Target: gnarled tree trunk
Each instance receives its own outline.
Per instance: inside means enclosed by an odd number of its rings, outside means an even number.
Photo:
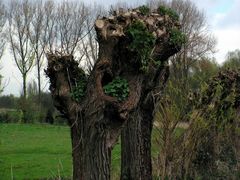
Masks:
[[[153,101],[151,94],[156,88],[159,77],[163,71],[162,65],[157,65],[156,62],[163,64],[168,57],[177,51],[175,47],[169,43],[170,33],[166,30],[165,25],[169,28],[179,28],[179,24],[168,17],[162,16],[155,12],[145,15],[137,9],[132,11],[117,13],[113,16],[108,18],[104,17],[95,21],[95,27],[99,44],[99,57],[90,75],[85,75],[83,71],[74,60],[72,55],[60,55],[48,54],[48,68],[46,72],[50,79],[51,84],[50,88],[54,101],[56,107],[68,120],[71,130],[73,165],[73,179],[92,180],[110,180],[111,151],[119,136],[122,129],[131,113],[136,114],[143,113],[145,106],[149,106],[147,101]],[[106,92],[106,86],[113,82],[119,77],[126,80],[129,90],[127,97],[125,93],[120,99],[116,94],[116,90],[111,91],[111,95]],[[153,45],[149,52],[141,51],[136,44],[146,46],[146,43]],[[149,38],[146,42],[142,42],[140,37],[145,34]],[[121,82],[113,87],[116,88],[127,88]],[[140,139],[139,143],[150,144],[147,138],[145,142]],[[146,112],[140,116],[143,121],[146,117]],[[149,156],[150,152],[143,152],[143,156]],[[147,175],[152,176],[149,172],[152,169],[147,169]],[[145,59],[139,59],[144,55]],[[152,134],[150,129],[148,134]],[[144,162],[141,168],[143,170]],[[140,127],[145,128],[141,124]],[[142,120],[137,123],[142,123]],[[151,127],[151,122],[148,126]]]
[[[121,138],[122,150],[121,155],[122,159],[121,160],[121,180],[135,180],[133,179],[152,180],[151,142],[151,137],[153,125],[154,114],[153,114],[155,106],[158,102],[161,97],[162,91],[164,87],[169,75],[169,71],[168,66],[163,66],[160,72],[161,72],[155,80],[153,89],[151,87],[151,91],[145,91],[145,94],[140,101],[138,107],[134,111],[134,112],[130,114],[130,118],[123,130],[122,129]]]
[[[145,179],[147,180],[152,178],[151,154],[151,141],[148,140],[151,139],[152,123],[152,117],[145,117],[141,109],[137,109],[131,116],[124,129],[121,136],[122,150],[121,155],[122,159],[121,168],[121,179],[124,180]]]

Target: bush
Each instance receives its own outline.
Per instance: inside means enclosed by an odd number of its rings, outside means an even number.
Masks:
[[[22,112],[17,110],[5,109],[6,110],[2,110],[0,113],[0,123],[17,123],[21,121],[22,116]]]
[[[141,6],[138,8],[140,12],[144,15],[146,15],[150,13],[150,8],[144,5],[142,6]]]
[[[179,29],[175,28],[174,28],[170,30],[170,37],[169,44],[177,48],[179,48],[185,43],[186,43],[187,38],[185,34],[182,33]]]
[[[127,35],[130,37],[131,41],[129,48],[129,49],[137,54],[137,58],[136,56],[137,61],[140,61],[141,66],[140,68],[143,72],[147,72],[148,70],[148,65],[150,60],[150,56],[153,48],[154,48],[156,38],[154,37],[152,33],[149,32],[144,24],[140,21],[135,21],[127,30]]]
[[[178,21],[179,20],[179,16],[175,11],[170,8],[168,8],[164,6],[159,6],[157,10],[160,15],[167,15],[174,20]]]
[[[16,108],[16,106],[17,98],[12,95],[8,95],[4,96],[1,96],[0,99],[0,108],[5,108],[12,109]]]

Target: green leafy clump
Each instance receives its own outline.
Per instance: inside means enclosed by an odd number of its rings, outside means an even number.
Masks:
[[[131,24],[127,30],[127,35],[131,38],[131,42],[129,46],[129,49],[132,51],[137,53],[137,60],[141,62],[141,65],[140,70],[144,71],[142,72],[147,72],[148,70],[148,66],[150,59],[151,54],[155,44],[156,39],[153,35],[153,34],[149,32],[144,24],[140,21],[135,21],[132,25]]]
[[[170,35],[169,44],[174,46],[176,47],[180,47],[185,43],[186,43],[187,38],[185,34],[180,31],[179,29],[175,28],[174,28],[170,30]]]
[[[73,99],[78,102],[82,99],[85,94],[87,82],[86,77],[84,72],[82,72],[79,77],[79,78],[76,83],[74,87],[72,88],[72,92],[71,94]]]
[[[174,20],[178,21],[179,20],[179,16],[175,11],[170,8],[163,6],[159,6],[157,10],[160,15],[167,15]]]
[[[84,82],[78,82],[74,88],[73,87],[72,93],[72,97],[75,101],[79,102],[82,98],[84,96],[86,87],[86,83]]]
[[[148,15],[150,12],[150,8],[144,5],[142,6],[141,6],[138,8],[140,12],[144,15]]]
[[[160,60],[154,60],[153,63],[154,66],[158,67],[165,64],[164,63],[164,62]]]
[[[105,94],[110,96],[115,97],[120,101],[122,101],[126,99],[128,97],[129,93],[129,88],[127,80],[119,77],[115,77],[117,78],[113,79],[114,80],[103,87]]]

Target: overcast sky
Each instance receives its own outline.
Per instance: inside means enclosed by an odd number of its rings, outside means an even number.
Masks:
[[[240,9],[240,0],[191,0],[195,2],[199,9],[205,12],[208,25],[211,32],[217,39],[217,51],[214,56],[219,63],[223,62],[225,58],[228,51],[232,51],[236,49],[240,49],[240,17],[239,13]],[[21,88],[21,75],[14,64],[12,57],[9,55],[7,49],[1,61],[1,68],[0,73],[4,76],[3,80],[7,86],[5,88],[3,94],[10,94],[19,95]],[[116,3],[116,0],[96,0],[97,3],[108,6],[112,4]],[[136,4],[140,5],[146,2],[143,0],[129,0],[126,2],[130,5],[134,5]],[[35,75],[36,77],[36,72],[32,71],[30,76],[27,78],[29,82]],[[86,4],[94,1],[88,0],[83,0]],[[47,85],[45,89],[47,91]]]

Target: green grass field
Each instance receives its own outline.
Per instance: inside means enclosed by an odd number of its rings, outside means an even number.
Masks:
[[[71,149],[69,129],[63,126],[35,125],[9,124],[0,124],[0,179],[32,179],[49,178],[53,178],[58,176],[65,177],[70,177],[71,173]]]
[[[69,128],[65,126],[61,126],[22,124],[0,124],[0,180],[21,179],[27,180],[32,179],[55,179],[60,176],[63,177],[67,177],[70,179],[72,173],[72,169],[70,135]],[[120,146],[121,145],[117,144],[114,149],[112,156],[112,164],[113,172],[119,172],[120,170]],[[117,176],[118,173],[115,173],[114,176]]]
[[[72,167],[70,136],[69,128],[66,126],[56,126],[40,124],[0,124],[0,180],[7,180],[14,179],[18,180],[25,179],[23,180],[38,179],[56,179],[59,177],[66,179],[71,179]],[[119,143],[115,145],[112,154],[112,179],[118,179],[120,172],[120,154],[121,148]],[[157,135],[157,130],[153,131],[152,155],[156,156],[158,152],[158,147],[154,140]],[[178,129],[178,134],[184,131]]]

